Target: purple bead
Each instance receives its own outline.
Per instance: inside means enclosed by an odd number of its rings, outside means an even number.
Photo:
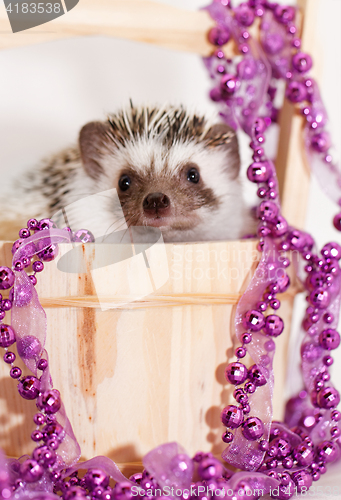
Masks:
[[[246,350],[244,347],[238,347],[235,351],[235,353],[236,357],[240,359],[245,357],[247,351]]]
[[[18,367],[12,367],[10,371],[10,377],[14,379],[18,379],[20,378],[22,374],[22,370]]]
[[[251,330],[251,332],[255,332],[260,331],[263,327],[265,322],[264,321],[264,317],[262,313],[256,310],[250,310],[245,313],[245,314],[243,318],[243,324],[245,328]]]
[[[288,482],[285,483],[280,485],[276,488],[272,489],[270,497],[279,500],[288,500],[293,497],[295,490],[295,485],[293,481],[289,478]]]
[[[338,448],[336,444],[330,441],[324,441],[318,445],[317,449],[317,453],[321,460],[326,463],[333,462],[338,456]]]
[[[270,315],[266,317],[264,329],[263,329],[265,333],[271,336],[276,337],[280,335],[283,331],[284,327],[284,323],[282,319],[279,316],[275,315]]]
[[[85,229],[81,229],[73,233],[73,238],[71,239],[75,242],[80,242],[84,244],[87,243],[91,243],[95,241],[95,238],[93,234],[89,231]]]
[[[234,437],[232,433],[228,431],[227,431],[222,434],[222,441],[228,444],[232,442],[233,441],[233,437]]]
[[[44,267],[44,266],[43,262],[42,262],[38,260],[39,261],[35,261],[32,265],[32,268],[34,272],[39,272],[43,271]]]
[[[11,352],[6,352],[3,357],[5,363],[11,364],[15,361],[16,357],[15,353]]]
[[[213,88],[212,90],[211,88],[209,95],[212,101],[217,102],[221,101],[222,100],[222,96],[221,91],[219,88]]]
[[[0,266],[0,288],[1,290],[5,290],[10,288],[13,286],[15,277],[13,271],[9,268],[4,266]]]
[[[230,37],[230,33],[228,29],[224,26],[215,26],[209,31],[208,38],[209,42],[214,45],[221,46],[225,44],[229,41]]]
[[[34,442],[38,442],[42,440],[43,438],[43,433],[41,431],[37,430],[36,430],[31,433],[31,438]]]
[[[311,139],[311,145],[312,149],[319,153],[322,153],[327,152],[331,145],[331,141],[330,136],[328,133],[324,131],[314,135]]]
[[[339,404],[340,400],[340,396],[338,392],[335,388],[331,387],[326,387],[319,392],[317,396],[317,401],[318,405],[320,408],[329,409],[334,408]]]
[[[296,54],[295,54],[292,59],[292,63],[295,70],[296,70],[300,73],[304,73],[310,70],[312,66],[312,59],[309,55],[305,53],[300,52]]]
[[[242,433],[245,438],[249,440],[256,440],[262,436],[264,432],[264,426],[262,422],[259,418],[255,417],[248,417],[243,424],[242,429]]]
[[[255,384],[251,382],[247,382],[244,387],[245,391],[246,392],[250,394],[254,393],[256,389],[256,388]]]
[[[248,376],[252,383],[256,386],[261,386],[266,385],[267,381],[261,370],[259,368],[257,364],[251,366],[248,372]]]
[[[111,500],[113,498],[116,500],[129,500],[133,498],[133,493],[131,489],[132,485],[127,481],[123,481],[119,483],[116,483],[115,487],[111,496]],[[152,489],[153,487],[153,483],[151,483],[151,488],[146,488],[144,484],[144,481],[142,479],[141,483],[141,487],[146,490],[147,489]],[[160,500],[163,500],[163,497],[161,496]]]
[[[330,242],[323,247],[321,251],[322,256],[326,258],[333,258],[339,260],[341,257],[341,247],[338,243],[334,242]]]
[[[293,456],[297,461],[300,466],[304,466],[305,467],[309,466],[312,462],[314,457],[314,451],[307,443],[303,442],[301,442],[293,451]]]
[[[25,481],[29,483],[35,482],[37,481],[43,476],[44,470],[40,464],[35,460],[31,459],[28,459],[20,465],[20,474]]]
[[[277,217],[278,213],[278,208],[276,204],[274,202],[270,201],[263,201],[259,206],[257,212],[257,214],[258,218],[264,221],[272,221]]]
[[[64,429],[61,424],[60,425],[58,422],[48,423],[44,426],[42,430],[44,434],[44,441],[47,443],[50,438],[57,436],[60,440],[64,434]]]
[[[278,437],[274,439],[273,439],[270,444],[271,447],[275,447],[276,451],[276,456],[279,457],[285,457],[289,455],[291,453],[292,449],[290,444],[287,440],[283,438]]]
[[[216,458],[212,457],[213,458],[208,458],[203,460],[199,463],[198,470],[198,472],[202,479],[207,480],[213,479],[221,477],[221,476],[223,472],[223,468],[221,464]]]
[[[25,399],[30,400],[36,399],[38,397],[40,389],[40,380],[33,376],[26,376],[19,382],[18,387],[19,394]]]
[[[224,93],[226,97],[231,97],[238,89],[240,85],[240,81],[239,80],[236,76],[230,74],[226,74],[222,76],[220,83],[220,87],[221,89]]]
[[[57,457],[54,451],[50,449],[45,445],[40,447],[39,447],[34,450],[32,455],[34,460],[35,460],[40,464],[45,467],[49,467],[53,465],[56,461]]]
[[[246,367],[241,363],[237,362],[233,362],[228,365],[225,370],[225,376],[227,380],[228,381],[232,384],[237,385],[241,384],[246,380],[248,373],[248,371]]]
[[[37,283],[37,279],[34,275],[30,275],[29,278],[33,286],[35,286]]]
[[[233,405],[229,405],[223,409],[221,413],[221,417],[220,417],[223,424],[224,425],[229,428],[233,429],[239,427],[243,421],[243,416],[244,418],[243,412],[241,409]]]
[[[321,287],[320,287],[315,290],[311,292],[308,299],[311,305],[319,309],[323,309],[329,306],[330,298],[329,292],[325,289]]]
[[[277,5],[274,11],[274,15],[277,21],[283,24],[287,24],[291,22],[295,19],[295,9],[291,6],[287,6]]]
[[[21,230],[20,228],[19,234],[19,238],[26,238],[30,237],[31,233],[30,235],[30,230],[27,228],[22,228]]]
[[[61,404],[61,399],[59,391],[55,389],[52,389],[40,394],[37,400],[37,405],[40,410],[44,410],[48,414],[53,414],[59,411]]]
[[[332,329],[326,329],[321,332],[319,336],[319,343],[321,347],[327,350],[332,350],[337,348],[340,344],[340,335],[336,330]]]
[[[319,288],[323,286],[324,280],[324,275],[322,272],[318,271],[312,271],[307,278],[306,283],[309,289],[313,291],[315,288]]]
[[[301,82],[295,81],[291,81],[288,85],[286,91],[286,96],[291,102],[296,103],[301,102],[307,98],[307,91],[305,85]]]
[[[247,27],[252,25],[254,21],[254,14],[253,10],[245,3],[242,3],[234,9],[235,17],[235,18],[240,25]]]
[[[322,351],[321,347],[311,342],[305,342],[301,347],[301,356],[303,360],[309,363],[313,363],[319,359],[321,357]]]
[[[336,427],[331,428],[330,433],[332,438],[336,439],[337,438],[341,435],[341,431],[339,427],[335,426]]]
[[[38,252],[37,254],[39,258],[40,259],[46,262],[52,261],[53,260],[57,257],[58,253],[58,245],[54,244],[51,244],[51,245]],[[40,240],[37,244],[37,248],[39,249],[39,247],[41,248],[45,246],[45,242],[44,240]]]
[[[266,35],[262,41],[262,44],[264,49],[267,54],[272,55],[278,54],[283,48],[284,46],[284,41],[283,36],[279,33],[270,33]]]
[[[56,226],[54,222],[50,219],[46,218],[47,219],[41,219],[39,222],[39,226],[38,224],[39,230],[45,230],[49,229],[56,228]]]
[[[40,343],[39,339],[33,336],[29,335],[18,340],[17,345],[18,355],[24,359],[33,359],[39,355],[42,349],[41,343]]]
[[[270,301],[270,307],[275,310],[279,309],[280,305],[280,301],[278,299],[274,299]]]
[[[307,471],[303,470],[302,471],[294,472],[291,476],[296,486],[299,493],[301,493],[303,488],[306,488],[302,491],[306,492],[308,488],[309,489],[312,484],[312,480],[311,476]]]
[[[288,224],[286,220],[282,216],[278,216],[273,222],[272,228],[272,232],[273,236],[280,236],[284,235],[287,231],[288,227]],[[283,258],[282,263],[283,265],[285,258],[284,260]]]
[[[27,221],[27,228],[33,230],[37,229],[39,224],[37,220],[33,218],[32,218]]]
[[[260,451],[266,452],[269,448],[269,442],[265,440],[261,440],[259,443],[258,447]]]
[[[36,425],[42,425],[44,424],[46,420],[44,415],[42,413],[38,413],[34,415],[33,420]]]
[[[109,485],[109,476],[108,476],[100,469],[89,469],[86,474],[84,478],[86,486],[91,490],[98,486],[105,488]]]
[[[331,356],[325,356],[324,355],[323,360],[324,365],[328,367],[332,365],[334,360],[333,359]]]
[[[341,412],[337,410],[333,410],[331,413],[331,419],[335,422],[337,422],[341,420]]]
[[[290,279],[289,277],[285,272],[281,277],[277,279],[277,285],[279,289],[279,293],[282,293],[286,291],[290,285]]]
[[[253,78],[256,74],[257,70],[257,66],[254,59],[252,58],[246,58],[239,62],[237,66],[237,72],[240,79],[247,80],[253,79]]]
[[[285,457],[283,460],[283,467],[287,469],[291,469],[293,466],[293,459],[290,457]]]
[[[87,492],[82,488],[78,486],[72,486],[67,489],[67,490],[63,496],[63,500],[88,500]]]
[[[46,369],[48,366],[48,361],[46,359],[42,358],[41,358],[38,363],[37,366],[38,369],[42,371],[46,370]]]
[[[272,173],[272,168],[269,162],[265,161],[266,162],[255,162],[253,163],[248,167],[247,174],[248,179],[252,182],[258,183],[267,181],[270,176]]]
[[[0,347],[4,348],[8,347],[13,344],[16,340],[15,333],[14,329],[9,325],[4,324],[0,324]]]
[[[247,332],[242,335],[242,342],[245,344],[249,344],[252,340],[252,334]]]

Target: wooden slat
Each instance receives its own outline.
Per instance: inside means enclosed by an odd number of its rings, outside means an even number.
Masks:
[[[22,32],[12,33],[3,1],[0,5],[0,48],[10,48],[77,36],[102,35],[111,36],[154,44],[171,49],[193,52],[206,56],[212,52],[212,48],[207,39],[207,34],[210,28],[214,26],[214,22],[205,11],[188,11],[160,3],[148,0],[81,0],[77,6],[64,15],[48,23]],[[232,41],[227,47],[227,54],[233,55],[235,48]]]
[[[279,181],[282,212],[290,224],[304,230],[310,185],[310,171],[305,159],[302,131],[304,120],[298,111],[298,106],[295,106],[287,101],[285,101],[280,115],[280,135],[279,144],[276,162],[276,167]],[[298,4],[304,13],[304,17],[302,39],[302,51],[306,51],[313,56],[314,65],[310,75],[318,81],[321,80],[321,62],[320,51],[317,45],[315,28],[317,20],[317,13],[321,0],[298,0]]]

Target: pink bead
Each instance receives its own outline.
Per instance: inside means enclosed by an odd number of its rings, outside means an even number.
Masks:
[[[288,227],[288,223],[287,222],[282,216],[278,216],[273,222],[272,231],[273,236],[280,236],[284,235],[287,231]]]
[[[312,60],[311,58],[308,54],[300,52],[293,56],[292,63],[294,68],[300,73],[304,73],[310,70],[312,66]]]
[[[330,242],[323,247],[321,251],[322,256],[326,258],[333,258],[339,260],[341,257],[341,247],[338,243],[334,242]]]
[[[283,36],[279,33],[270,33],[266,35],[262,41],[262,44],[264,49],[267,54],[272,55],[278,54],[283,48],[284,46],[284,41]]]
[[[243,411],[239,408],[233,405],[229,405],[223,409],[221,413],[221,417],[220,417],[223,424],[224,425],[229,428],[233,429],[239,427],[243,421],[244,415],[243,416]]]
[[[4,290],[8,289],[12,287],[14,283],[14,275],[13,271],[9,268],[4,266],[0,266],[0,290]]]
[[[338,392],[335,388],[331,387],[327,387],[318,392],[317,399],[318,407],[327,409],[334,408],[339,404],[340,400],[340,396]]]
[[[337,348],[340,344],[340,335],[336,330],[332,329],[326,329],[321,332],[319,336],[319,343],[321,347],[328,350],[332,350]]]
[[[238,22],[240,25],[245,26],[247,27],[252,25],[254,20],[254,14],[253,10],[249,7],[248,7],[246,3],[243,3],[235,8],[234,10],[235,14],[235,18]]]
[[[251,332],[255,332],[259,331],[263,328],[264,324],[264,317],[262,313],[256,310],[250,310],[245,313],[245,314],[243,318],[243,324],[245,328],[250,330]]]
[[[221,477],[221,476],[223,472],[223,468],[221,464],[216,458],[212,457],[213,458],[207,458],[203,460],[199,463],[198,470],[198,472],[202,479],[207,480],[213,479]]]
[[[300,466],[304,466],[305,467],[309,466],[312,462],[314,457],[314,450],[304,442],[301,442],[293,451],[293,456],[297,461]]]
[[[258,218],[264,221],[272,221],[277,217],[278,213],[278,208],[276,204],[274,202],[270,201],[263,201],[259,206],[257,212],[257,214]]]
[[[0,324],[0,347],[4,348],[8,347],[14,343],[16,339],[14,329],[9,325],[4,324]]]
[[[248,167],[247,174],[248,179],[252,182],[258,183],[267,181],[270,176],[272,173],[272,168],[269,162],[254,162]]]
[[[220,83],[220,87],[223,92],[226,96],[227,97],[231,97],[238,89],[240,85],[240,82],[238,78],[234,75],[228,74],[226,74],[222,76]]]
[[[291,476],[297,488],[297,490],[300,494],[303,490],[305,492],[309,489],[312,484],[312,479],[310,474],[306,471],[302,470],[303,471],[294,472]]]
[[[20,465],[20,473],[22,477],[26,482],[30,483],[38,481],[43,475],[44,471],[44,470],[41,465],[36,462],[36,461],[32,459],[28,459]]]
[[[288,84],[286,92],[286,96],[291,102],[296,103],[301,102],[307,98],[307,93],[305,85],[303,83],[295,81],[293,81]]]
[[[226,432],[222,434],[222,441],[226,443],[231,443],[233,441],[233,437],[234,437],[232,433],[228,431],[226,431]]]
[[[251,366],[248,372],[248,376],[251,382],[256,386],[261,386],[266,385],[267,381],[263,373],[267,369],[263,368],[261,371],[257,364]]]
[[[109,476],[108,476],[100,469],[89,469],[84,477],[85,483],[90,490],[91,490],[98,486],[105,488],[109,485]]]
[[[209,31],[208,38],[209,42],[214,45],[221,46],[225,44],[229,41],[230,37],[230,33],[226,27],[224,26],[215,26]]]
[[[26,376],[19,382],[18,387],[19,394],[25,399],[30,400],[36,399],[38,397],[40,389],[40,382],[36,377],[32,376]]]
[[[323,309],[327,307],[329,304],[330,300],[330,296],[328,291],[321,287],[311,292],[308,299],[311,305],[319,309]]]
[[[248,371],[246,367],[241,363],[237,362],[233,362],[228,365],[225,370],[225,378],[232,384],[237,385],[241,384],[246,380],[248,373]]]
[[[317,449],[317,453],[321,460],[322,460],[326,463],[332,462],[337,458],[338,454],[338,448],[336,444],[330,441],[324,441],[318,445]]]
[[[274,11],[274,15],[277,20],[278,21],[283,24],[287,24],[295,19],[295,10],[292,6],[287,6],[277,5],[277,6]]]
[[[314,135],[311,139],[311,145],[312,149],[319,153],[322,153],[327,152],[331,145],[331,141],[330,136],[327,132],[321,132],[319,133]]]
[[[264,332],[269,335],[275,337],[279,336],[283,331],[284,327],[284,323],[282,319],[279,316],[275,315],[270,315],[268,316],[267,316],[265,321]]]
[[[263,434],[264,432],[264,427],[263,423],[259,418],[255,417],[248,417],[243,424],[242,429],[242,433],[245,438],[252,441],[259,439]]]
[[[53,414],[59,411],[61,404],[61,400],[59,390],[53,389],[40,394],[37,400],[37,407],[41,410],[45,411],[48,414]]]

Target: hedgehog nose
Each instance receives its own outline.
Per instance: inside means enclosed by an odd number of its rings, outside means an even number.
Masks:
[[[166,216],[170,209],[170,200],[168,196],[159,192],[151,193],[146,196],[143,202],[143,209],[145,214],[150,217],[154,217],[156,215]]]

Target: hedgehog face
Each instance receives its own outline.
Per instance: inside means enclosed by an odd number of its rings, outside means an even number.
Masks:
[[[93,178],[99,191],[115,187],[117,191],[128,226],[151,226],[160,228],[165,241],[192,241],[198,239],[209,239],[210,229],[216,234],[218,225],[226,224],[226,214],[239,211],[242,202],[238,177],[239,171],[239,157],[237,140],[234,131],[226,125],[209,125],[204,118],[186,114],[184,110],[176,108],[168,108],[164,110],[143,108],[139,110],[132,108],[127,112],[122,112],[109,118],[108,122],[94,122],[83,127],[80,137],[80,148],[83,165],[88,176]],[[231,238],[240,236],[233,232]],[[198,237],[204,232],[207,237]]]

